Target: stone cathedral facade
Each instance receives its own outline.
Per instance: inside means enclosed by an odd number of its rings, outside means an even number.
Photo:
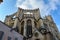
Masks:
[[[52,15],[45,16],[45,18],[43,18],[41,17],[39,8],[31,10],[32,9],[28,10],[30,9],[26,9],[18,8],[18,11],[15,13],[11,15],[6,16],[5,21],[4,20],[5,24],[7,24],[11,29],[12,27],[11,31],[15,30],[16,31],[25,37],[24,40],[60,40],[59,37],[59,32],[56,26],[56,25],[53,20],[51,16]],[[43,13],[43,15],[44,15],[44,14]]]

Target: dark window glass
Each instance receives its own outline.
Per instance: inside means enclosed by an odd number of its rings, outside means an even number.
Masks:
[[[35,40],[39,40],[41,39],[37,39]]]
[[[26,40],[26,37],[23,37],[23,40]]]
[[[27,21],[27,25],[26,34],[29,39],[30,38],[32,37],[32,27],[31,20],[29,20]]]
[[[4,34],[4,32],[0,31],[0,40],[2,40],[2,38]]]
[[[27,36],[30,37],[32,36],[32,26],[27,26],[27,31],[26,29],[27,33]]]
[[[8,37],[8,40],[11,40],[11,37]]]
[[[18,40],[18,38],[15,38],[15,40]]]

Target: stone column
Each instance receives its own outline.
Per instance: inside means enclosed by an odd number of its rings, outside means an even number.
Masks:
[[[40,18],[41,26],[43,26],[43,20],[41,19]]]
[[[26,38],[26,28],[27,22],[26,24],[26,19],[24,19],[24,33],[23,34]]]
[[[18,18],[16,18],[14,23],[13,28],[16,28],[18,22]]]
[[[16,15],[15,21],[13,27],[14,28],[16,28],[18,21],[19,13],[19,9]]]
[[[34,32],[35,28],[34,18],[33,20],[32,18],[32,34]]]
[[[18,28],[20,34],[21,32],[21,24],[20,22]]]

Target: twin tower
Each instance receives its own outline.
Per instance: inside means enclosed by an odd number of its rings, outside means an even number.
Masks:
[[[29,9],[31,10],[27,9],[18,8],[18,11],[15,13],[11,15],[6,16],[5,21],[4,20],[5,24],[6,24],[11,28],[19,33],[25,37],[25,39],[23,40],[59,40],[59,34],[58,36],[59,32],[57,28],[56,25],[53,20],[51,16],[52,15],[45,16],[45,18],[41,18],[40,13],[39,7],[38,9],[32,9],[34,10]],[[44,15],[44,14],[43,13],[43,15]]]

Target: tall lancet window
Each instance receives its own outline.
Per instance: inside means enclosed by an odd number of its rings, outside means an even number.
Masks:
[[[28,38],[31,38],[32,36],[32,24],[31,20],[27,20],[27,25],[26,34]]]

